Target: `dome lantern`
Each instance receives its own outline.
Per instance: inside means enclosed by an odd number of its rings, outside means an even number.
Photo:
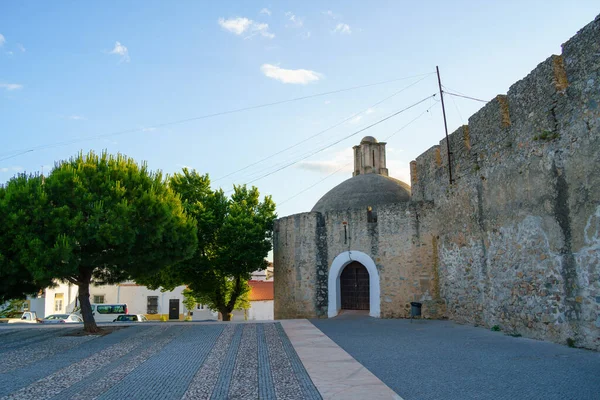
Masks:
[[[378,140],[371,136],[366,136],[361,141],[359,145],[353,147],[354,153],[354,169],[353,176],[364,174],[380,174],[378,175],[388,176],[388,170],[386,167],[386,160],[385,147],[386,143],[376,141]]]

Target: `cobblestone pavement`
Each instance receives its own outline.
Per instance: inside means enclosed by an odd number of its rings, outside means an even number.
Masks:
[[[510,337],[500,332],[493,332],[487,329],[457,324],[450,321],[414,320],[411,324],[409,320],[378,319],[363,317],[346,319],[341,317],[327,320],[310,320],[313,324],[373,373],[405,400],[433,400],[502,399],[585,400],[600,399],[600,353],[531,339]]]
[[[284,331],[279,323],[245,324],[150,324],[130,325],[105,336],[64,336],[67,332],[82,328],[63,327],[59,328],[26,327],[0,330],[0,400],[43,399],[75,399],[82,400],[105,399],[285,399],[322,399],[303,366]]]

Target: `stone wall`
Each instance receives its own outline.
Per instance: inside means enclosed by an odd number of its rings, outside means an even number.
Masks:
[[[276,319],[301,318],[313,318],[323,316],[322,303],[327,303],[327,281],[326,276],[327,266],[322,259],[324,250],[322,244],[326,241],[319,236],[324,234],[322,217],[320,213],[312,212],[293,215],[279,219],[275,222],[274,233],[274,313]],[[325,293],[320,292],[325,289]]]
[[[327,286],[328,272],[336,256],[347,251],[359,251],[367,254],[373,259],[379,272],[381,289],[381,316],[385,318],[408,317],[411,300],[424,302],[423,314],[427,317],[437,317],[443,314],[443,305],[440,306],[439,287],[434,268],[437,238],[432,235],[432,205],[427,203],[412,203],[406,202],[373,208],[370,219],[366,209],[328,212],[323,215],[317,212],[299,214],[277,220],[275,228],[274,258],[275,284],[275,318],[327,317]]]
[[[512,86],[506,96],[498,96],[470,118],[468,126],[463,126],[449,136],[454,183],[450,186],[447,168],[448,158],[445,139],[411,162],[412,201],[433,201],[435,223],[426,234],[439,239],[437,245],[441,297],[446,300],[448,316],[459,321],[488,326],[499,325],[503,331],[565,343],[569,337],[578,345],[600,350],[600,107],[600,16],[563,45],[562,55],[548,58],[526,77]]]

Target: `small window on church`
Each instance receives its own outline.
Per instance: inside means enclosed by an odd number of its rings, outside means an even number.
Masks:
[[[374,168],[375,166],[375,152],[373,149],[372,154],[372,162]]]
[[[377,217],[375,212],[373,211],[371,206],[367,207],[367,213],[368,223],[376,223],[377,221]]]

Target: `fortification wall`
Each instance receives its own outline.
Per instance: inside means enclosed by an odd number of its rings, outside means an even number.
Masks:
[[[438,236],[439,271],[441,296],[446,300],[449,317],[461,321],[488,326],[498,325],[505,331],[564,343],[571,337],[579,346],[600,349],[600,107],[600,16],[563,45],[561,56],[553,55],[539,65],[525,78],[511,86],[506,96],[498,96],[470,118],[469,123],[449,135],[454,183],[449,185],[446,139],[411,162],[412,201],[434,201],[435,222],[429,234]]]

